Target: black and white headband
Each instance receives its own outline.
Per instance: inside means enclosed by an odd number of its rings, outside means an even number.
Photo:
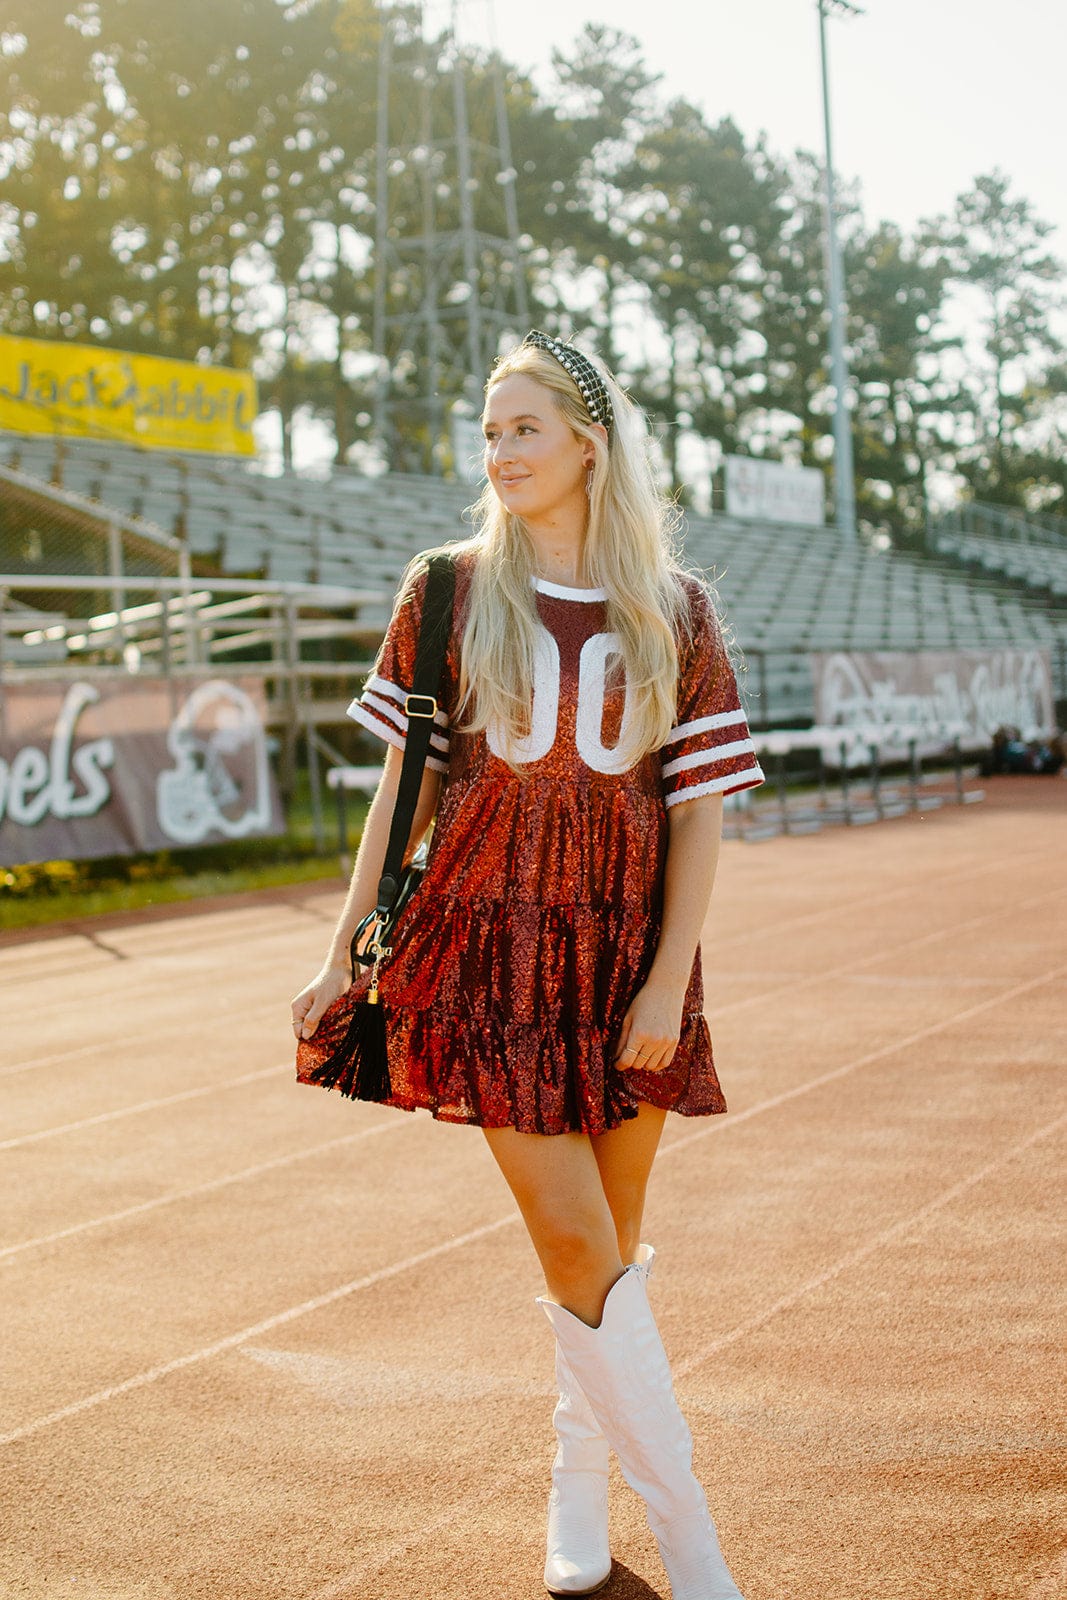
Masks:
[[[614,426],[614,411],[608,390],[598,370],[583,353],[571,345],[557,340],[537,330],[532,330],[524,337],[523,345],[536,347],[549,353],[576,383],[592,422],[605,426],[610,439]]]

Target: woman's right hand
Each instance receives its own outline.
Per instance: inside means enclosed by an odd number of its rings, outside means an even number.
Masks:
[[[316,976],[292,1001],[291,1008],[293,1030],[297,1039],[307,1039],[312,1037],[324,1012],[349,989],[353,980],[349,966],[347,962],[339,965],[325,965]]]

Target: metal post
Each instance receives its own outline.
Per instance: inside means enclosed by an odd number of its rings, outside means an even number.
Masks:
[[[202,657],[200,633],[196,611],[190,600],[192,585],[191,560],[187,537],[178,552],[178,571],[181,587],[184,647],[185,664],[189,667],[198,666]]]
[[[338,851],[343,873],[347,874],[349,870],[348,837],[347,820],[347,801],[345,783],[342,781],[337,784],[335,791],[337,814],[338,840]]]
[[[528,305],[524,267],[519,242],[519,228],[516,187],[517,174],[513,161],[503,77],[503,63],[497,43],[493,9],[490,5],[490,31],[493,56],[493,78],[498,142],[503,164],[500,179],[503,189],[507,233],[515,278],[515,301],[521,325],[525,326],[528,321]]]
[[[919,810],[919,791],[921,779],[921,766],[918,754],[918,741],[914,737],[908,740],[909,762],[909,780],[912,810]]]
[[[469,293],[466,301],[467,327],[468,368],[471,377],[479,382],[486,362],[483,350],[479,277],[475,240],[475,224],[464,62],[456,34],[456,4],[453,0],[452,15],[453,39],[453,88],[464,274]]]
[[[160,659],[162,671],[167,685],[171,719],[177,713],[177,693],[173,675],[173,661],[171,623],[168,606],[168,592],[165,588],[157,591],[160,607]]]
[[[305,728],[310,795],[312,812],[313,832],[316,850],[321,855],[325,853],[325,839],[321,787],[321,775],[318,758],[317,738],[314,725],[314,710],[312,702],[305,714]]]
[[[127,627],[122,615],[126,604],[126,595],[122,584],[123,564],[122,535],[115,522],[111,521],[108,524],[108,552],[109,574],[111,578],[111,603],[117,619],[116,628],[121,648],[127,643]]]
[[[847,741],[842,738],[840,745],[842,803],[843,813],[846,824],[851,824],[852,818],[847,756],[848,756],[848,748]]]
[[[876,814],[879,820],[883,820],[883,813],[880,788],[880,765],[878,747],[873,741],[869,746],[870,760],[870,776],[872,795]]]
[[[292,593],[286,593],[281,610],[281,618],[284,629],[283,655],[286,669],[286,721],[283,740],[282,787],[286,800],[291,803],[295,792],[297,764],[297,747],[300,716],[297,671],[299,660],[299,647],[297,635],[297,603]]]
[[[393,21],[391,11],[383,4],[380,9],[381,36],[379,58],[377,124],[376,131],[375,260],[373,324],[374,348],[379,360],[375,388],[374,433],[387,465],[393,466],[394,444],[391,434],[389,411],[391,373],[386,338],[386,299],[387,295],[389,206],[388,191],[389,90],[391,71]]]
[[[423,238],[425,250],[425,267],[423,281],[422,319],[424,323],[425,360],[424,390],[429,429],[429,453],[428,470],[431,475],[444,475],[445,411],[441,387],[441,333],[437,301],[439,285],[431,264],[436,254],[436,211],[435,190],[437,178],[433,140],[432,100],[433,88],[430,70],[426,67],[420,90],[422,101],[422,136],[424,156],[422,171],[423,215]]]
[[[845,355],[844,323],[846,311],[837,223],[831,125],[828,60],[825,23],[828,5],[834,5],[840,11],[859,14],[859,9],[848,0],[818,0],[825,142],[827,251],[830,311],[831,364],[835,398],[833,422],[834,452],[833,464],[836,523],[843,540],[854,543],[856,537],[854,469],[850,415],[848,405],[848,376]]]
[[[789,819],[787,797],[787,784],[785,772],[785,751],[779,751],[778,760],[777,781],[781,822],[783,834],[789,835]]]

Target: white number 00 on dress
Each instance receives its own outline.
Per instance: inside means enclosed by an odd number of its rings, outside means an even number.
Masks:
[[[576,713],[575,745],[580,758],[590,769],[606,774],[619,774],[629,766],[625,753],[632,712],[630,686],[626,682],[624,707],[618,743],[610,748],[603,743],[603,720],[609,668],[622,669],[622,654],[618,635],[609,632],[592,635],[581,648]],[[539,627],[535,649],[534,688],[529,735],[515,742],[511,758],[520,765],[543,759],[555,745],[558,729],[560,690],[560,660],[557,642],[546,628]],[[505,743],[497,727],[490,725],[485,736],[490,749],[499,759],[505,759]]]

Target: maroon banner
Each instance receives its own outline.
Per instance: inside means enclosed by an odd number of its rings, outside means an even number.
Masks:
[[[1049,655],[1043,650],[1003,649],[985,650],[894,652],[854,652],[811,655],[817,721],[818,725],[913,730],[917,735],[927,731],[931,751],[944,743],[941,729],[955,727],[965,748],[986,745],[998,726],[1016,726],[1025,739],[1053,731],[1054,706]]]
[[[138,678],[94,681],[89,678],[71,683],[46,680],[4,686],[0,693],[0,865],[10,865],[43,860],[75,860],[280,834],[284,826],[276,786],[269,766],[264,722],[265,696],[260,680]]]

